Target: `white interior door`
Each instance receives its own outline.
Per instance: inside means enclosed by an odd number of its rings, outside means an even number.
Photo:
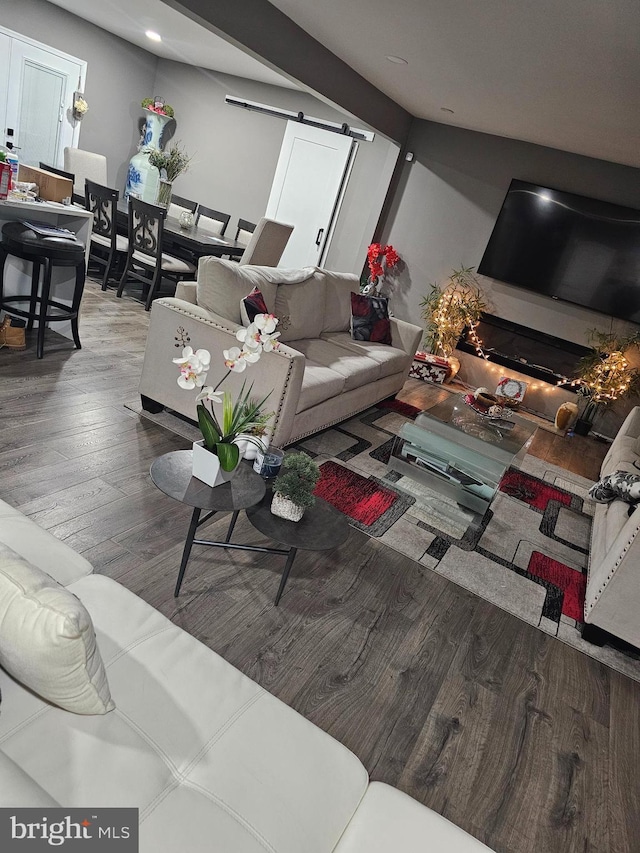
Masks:
[[[86,63],[12,34],[10,39],[11,45],[6,90],[6,104],[3,119],[3,144],[12,143],[22,163],[37,166],[41,161],[62,167],[64,147],[77,145],[80,124],[72,118],[73,95],[79,84],[83,85]],[[5,44],[4,37],[0,42],[0,51]],[[2,70],[2,59],[0,59],[0,73]]]
[[[315,265],[321,266],[327,250],[331,227],[337,213],[355,149],[352,137],[288,121],[265,215],[278,221],[293,225],[294,229],[279,264],[280,268],[296,268]]]

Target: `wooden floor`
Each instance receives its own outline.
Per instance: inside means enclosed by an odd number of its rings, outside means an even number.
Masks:
[[[373,778],[399,786],[502,853],[638,853],[640,849],[640,685],[541,632],[353,529],[346,544],[327,556],[300,553],[279,609],[272,606],[282,564],[280,557],[194,550],[179,600],[171,596],[190,511],[154,489],[147,475],[152,458],[187,443],[124,409],[123,401],[135,398],[148,317],[139,304],[88,285],[81,325],[83,351],[49,333],[44,361],[36,361],[32,344],[25,354],[0,349],[0,495],[87,556],[101,572],[116,578],[357,753]],[[565,439],[538,431],[535,453],[592,477],[606,448],[591,439]],[[447,392],[424,383],[407,385],[406,400]],[[245,520],[237,528],[238,541],[262,542]],[[219,534],[226,522],[212,521],[207,534]]]

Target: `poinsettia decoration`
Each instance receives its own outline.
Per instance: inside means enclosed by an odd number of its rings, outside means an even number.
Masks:
[[[400,260],[400,257],[392,245],[383,245],[379,243],[373,243],[368,247],[367,254],[367,262],[369,269],[369,275],[365,285],[362,289],[363,293],[368,294],[374,291],[379,292],[386,271],[395,267]]]

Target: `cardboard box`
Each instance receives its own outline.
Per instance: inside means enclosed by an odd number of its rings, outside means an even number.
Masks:
[[[34,183],[38,186],[40,198],[48,201],[61,202],[66,198],[71,198],[73,194],[73,184],[71,180],[39,168],[20,164],[18,180],[21,181]]]

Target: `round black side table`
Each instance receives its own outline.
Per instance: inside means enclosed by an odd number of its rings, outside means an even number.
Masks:
[[[316,498],[314,505],[306,509],[301,521],[293,522],[273,515],[270,510],[273,494],[270,489],[265,495],[261,502],[247,509],[246,514],[249,521],[257,530],[275,541],[287,546],[287,559],[275,600],[276,607],[282,595],[298,549],[314,551],[332,550],[345,542],[349,534],[349,525],[345,516],[321,498]],[[270,549],[274,553],[284,553],[278,549]]]
[[[38,320],[37,347],[37,359],[43,358],[45,329],[48,322],[70,321],[75,347],[81,348],[78,327],[78,316],[85,283],[85,248],[83,244],[73,239],[51,236],[41,236],[22,222],[9,222],[2,226],[2,240],[0,246],[0,308],[27,320],[27,329],[31,329],[34,321]],[[9,254],[32,263],[31,291],[29,298],[23,295],[3,297],[4,265]],[[50,296],[53,267],[75,267],[75,283],[71,307],[51,298]],[[29,300],[29,309],[15,308],[13,303]],[[42,265],[44,271],[40,291],[40,269]]]
[[[243,550],[266,550],[257,548],[232,544],[230,540],[239,512],[259,502],[265,494],[265,482],[248,463],[241,462],[234,477],[228,482],[213,488],[192,476],[192,450],[171,451],[153,461],[149,471],[153,483],[168,496],[194,508],[183,552],[174,595],[178,597],[193,544]],[[233,512],[225,542],[195,539],[196,529],[218,512]],[[209,510],[204,518],[200,518],[201,512]]]

